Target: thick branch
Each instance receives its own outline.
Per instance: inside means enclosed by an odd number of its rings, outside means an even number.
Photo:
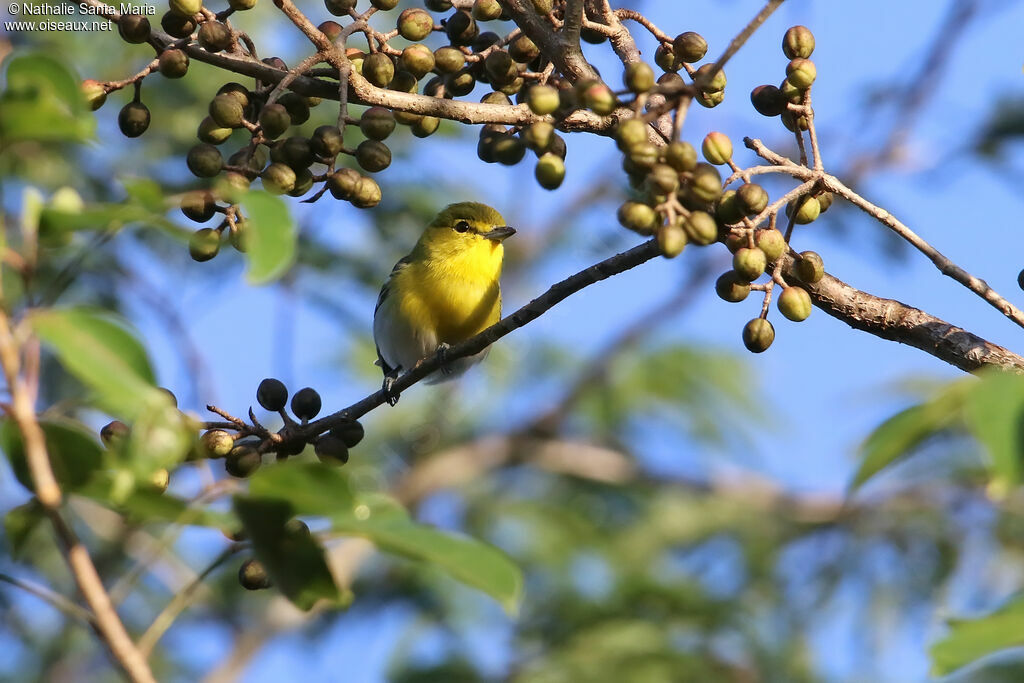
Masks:
[[[967,372],[975,372],[989,366],[1024,374],[1024,358],[1006,349],[923,311],[892,299],[881,298],[855,288],[827,274],[817,284],[796,283],[808,290],[815,305],[823,311],[857,329],[884,339],[913,346]],[[788,271],[793,261],[792,257],[786,257],[783,272]]]
[[[598,79],[599,75],[584,57],[577,40],[575,45],[569,43],[564,36],[554,31],[549,23],[536,13],[531,0],[501,0],[501,3],[513,21],[540,49],[546,58],[551,60],[560,73],[573,82],[583,79]]]

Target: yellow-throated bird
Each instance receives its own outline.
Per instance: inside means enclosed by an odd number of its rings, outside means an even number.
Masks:
[[[503,240],[516,233],[495,209],[480,203],[465,202],[448,205],[425,229],[411,253],[396,264],[377,301],[373,328],[379,363],[385,375],[383,387],[393,406],[399,397],[391,394],[391,386],[400,373],[408,371],[424,358],[475,335],[500,320],[501,311],[500,277],[503,258]],[[454,377],[485,357],[487,349],[477,355],[455,360],[425,379],[429,384]]]

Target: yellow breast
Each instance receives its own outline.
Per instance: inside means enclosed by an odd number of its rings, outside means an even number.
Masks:
[[[467,248],[413,261],[409,266],[394,276],[396,281],[392,291],[400,293],[397,302],[401,316],[407,320],[414,329],[434,330],[438,342],[454,344],[473,336],[498,321],[501,314],[501,298],[499,282],[502,260],[502,245],[486,240],[480,240]]]

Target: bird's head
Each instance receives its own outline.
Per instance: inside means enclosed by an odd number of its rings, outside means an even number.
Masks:
[[[438,214],[425,230],[419,243],[433,252],[457,252],[467,250],[492,250],[500,253],[502,241],[516,233],[514,229],[506,225],[503,217],[494,209],[484,204],[472,202],[463,202],[449,205]]]

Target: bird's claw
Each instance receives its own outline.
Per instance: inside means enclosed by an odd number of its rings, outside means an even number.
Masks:
[[[400,394],[392,392],[397,376],[397,371],[393,374],[385,375],[382,386],[382,390],[385,395],[388,405],[393,407],[399,402]]]
[[[451,347],[448,343],[442,342],[437,347],[436,352],[439,358],[440,364],[439,370],[443,376],[447,376],[453,374],[453,368],[448,365],[447,356],[447,352]]]

